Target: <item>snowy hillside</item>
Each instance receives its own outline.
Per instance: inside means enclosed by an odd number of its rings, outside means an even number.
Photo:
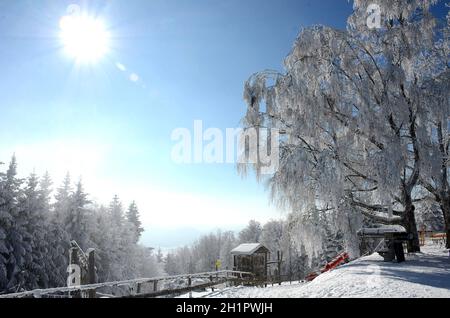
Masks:
[[[361,258],[328,273],[321,275],[311,283],[277,286],[265,288],[248,287],[228,288],[212,293],[197,294],[197,297],[252,298],[335,298],[361,297],[376,298],[421,298],[432,297],[445,298],[450,297],[450,258],[447,250],[431,245],[424,247],[422,253],[407,256],[407,262],[401,264],[395,263],[387,263],[377,254]]]

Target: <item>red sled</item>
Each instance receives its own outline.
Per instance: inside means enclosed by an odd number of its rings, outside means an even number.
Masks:
[[[321,272],[315,272],[311,273],[306,276],[306,281],[311,282],[309,281],[313,281],[316,278],[321,274],[332,270],[345,263],[348,263],[350,259],[349,254],[346,252],[340,254],[335,258],[324,266],[320,271]]]

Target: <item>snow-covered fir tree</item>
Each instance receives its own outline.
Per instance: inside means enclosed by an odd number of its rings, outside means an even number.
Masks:
[[[63,217],[65,228],[71,239],[71,240],[75,240],[82,249],[85,250],[89,248],[90,244],[88,233],[88,226],[90,219],[88,205],[90,202],[87,197],[87,195],[84,191],[81,179],[76,185],[75,191],[69,196],[68,209]]]
[[[17,177],[17,166],[16,157],[13,156],[3,181],[2,190],[2,207],[1,222],[6,230],[6,237],[2,255],[4,262],[2,267],[6,270],[6,278],[3,282],[3,289],[10,292],[20,290],[26,283],[27,276],[26,265],[32,263],[32,238],[27,229],[27,225],[28,221],[27,216],[21,208],[19,204],[19,200],[22,194],[20,188],[22,180]]]
[[[27,223],[25,227],[31,239],[31,251],[24,267],[27,276],[24,288],[29,289],[36,289],[40,287],[49,288],[51,272],[48,271],[51,267],[46,259],[53,240],[49,237],[48,224],[48,210],[45,210],[46,206],[40,195],[38,187],[39,185],[39,180],[36,174],[32,173],[27,180],[25,188],[19,202],[20,208],[26,217]]]
[[[129,207],[126,214],[126,217],[129,223],[132,225],[135,236],[135,241],[138,242],[144,229],[143,229],[141,221],[140,222],[139,211],[136,202],[132,202]]]
[[[48,172],[46,172],[40,181],[39,190],[39,201],[42,206],[43,211],[45,211],[48,223],[46,224],[47,230],[46,236],[47,246],[47,251],[45,267],[49,277],[49,286],[64,286],[66,283],[65,275],[67,274],[68,258],[67,252],[69,248],[69,236],[62,226],[61,227],[60,219],[58,219],[54,209],[52,209],[51,198],[53,190],[51,178]]]
[[[34,172],[26,179],[22,179],[17,176],[17,159],[13,157],[6,171],[0,171],[0,294],[43,288],[60,287],[66,285],[69,246],[73,239],[84,249],[91,248],[96,249],[96,264],[99,281],[123,280],[141,277],[159,276],[163,274],[162,266],[158,262],[152,250],[137,244],[136,224],[140,224],[139,213],[133,213],[134,223],[129,222],[125,217],[119,197],[115,197],[109,209],[89,201],[81,181],[73,187],[68,174],[61,186],[57,189],[54,202],[52,202],[53,191],[51,178],[47,172],[41,179]]]

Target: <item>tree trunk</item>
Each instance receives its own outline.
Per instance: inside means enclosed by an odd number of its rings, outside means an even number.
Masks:
[[[450,198],[446,198],[441,202],[440,206],[443,214],[445,227],[446,237],[446,248],[450,248]]]
[[[417,227],[415,216],[415,208],[413,204],[412,206],[412,200],[406,200],[409,201],[405,206],[405,210],[404,225],[407,231],[408,235],[412,235],[412,239],[408,241],[408,253],[413,253],[420,252],[420,242]]]

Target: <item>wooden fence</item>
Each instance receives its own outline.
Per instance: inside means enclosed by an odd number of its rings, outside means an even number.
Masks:
[[[75,241],[72,241],[69,253],[69,268],[68,287],[41,289],[10,294],[0,295],[0,298],[113,298],[117,297],[146,298],[178,295],[184,293],[215,286],[226,283],[242,283],[249,284],[255,281],[255,276],[251,273],[239,271],[231,271],[227,270],[201,273],[159,277],[151,278],[144,278],[113,282],[97,283],[97,270],[95,264],[95,249],[88,249],[85,253]]]
[[[86,298],[101,297],[110,298],[117,297],[146,298],[176,295],[196,290],[219,285],[227,282],[234,283],[251,283],[254,277],[253,273],[234,271],[217,271],[202,273],[151,278],[145,278],[122,281],[91,284],[77,286],[35,290],[11,294],[0,295],[0,298]],[[158,286],[163,282],[180,281],[183,280],[186,282],[186,286],[171,288],[165,288],[159,289]],[[129,295],[117,295],[98,292],[99,290],[105,288],[111,289],[120,288],[128,290]],[[144,287],[152,289],[151,292],[144,292]],[[201,281],[199,284],[195,283],[196,279]]]

